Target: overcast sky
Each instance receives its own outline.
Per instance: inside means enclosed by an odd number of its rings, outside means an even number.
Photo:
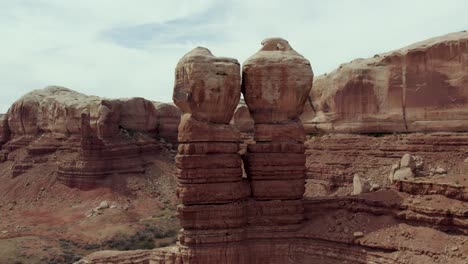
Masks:
[[[188,0],[166,1],[144,0],[81,0],[77,1],[53,0],[0,0],[0,113],[5,112],[14,101],[27,92],[50,85],[64,86],[83,93],[107,97],[142,97],[158,101],[171,101],[175,65],[182,56],[196,46],[206,46],[217,56],[233,57],[242,62],[259,49],[261,40],[267,37],[279,36],[287,39],[294,48],[310,60],[316,75],[331,71],[340,64],[358,57],[369,57],[375,54],[399,48],[417,41],[444,34],[468,29],[468,0],[395,0],[389,1],[359,0],[234,0],[230,1],[214,0]]]

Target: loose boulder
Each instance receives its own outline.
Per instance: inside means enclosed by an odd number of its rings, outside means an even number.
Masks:
[[[353,178],[353,193],[351,194],[355,195],[369,192],[371,187],[369,181],[366,179],[362,177],[357,174],[355,174]]]
[[[394,164],[391,169],[389,177],[389,181],[390,183],[394,183],[394,181],[403,180],[407,180],[412,179],[415,177],[417,164],[415,157],[407,153],[408,154],[404,154],[398,164]],[[418,161],[421,162],[420,167],[422,166],[422,158],[418,157]]]

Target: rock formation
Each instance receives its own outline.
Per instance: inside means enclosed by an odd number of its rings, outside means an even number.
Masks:
[[[242,179],[242,162],[239,153],[240,133],[229,124],[239,101],[241,88],[239,63],[233,59],[215,57],[206,48],[196,48],[184,56],[177,65],[174,92],[174,102],[183,110],[178,137],[179,145],[176,159],[178,186],[177,190],[181,203],[177,210],[182,227],[177,248],[157,250],[145,258],[157,263],[284,263],[295,257],[281,249],[292,247],[304,220],[303,198],[305,179],[304,129],[298,118],[301,113],[312,83],[313,75],[310,63],[290,47],[287,41],[280,39],[266,39],[261,49],[244,64],[242,91],[255,122],[255,143],[248,145],[248,152],[244,159],[248,179]],[[93,263],[124,261],[126,259],[139,258],[142,254],[121,255],[112,253],[112,257],[106,254],[90,258]]]
[[[141,142],[130,142],[119,137],[118,139],[114,138],[111,141],[102,139],[95,135],[90,124],[90,116],[89,112],[85,110],[82,114],[81,121],[81,135],[79,151],[70,157],[61,159],[57,171],[57,179],[66,185],[72,187],[77,187],[81,189],[88,189],[103,186],[103,182],[108,176],[117,174],[142,173],[146,170],[144,168],[145,162],[143,155],[146,153],[159,150],[159,146],[154,141],[147,139]],[[105,134],[99,134],[102,138]]]
[[[457,131],[465,125],[462,121],[459,126],[449,117],[464,117],[464,109],[434,98],[441,93],[463,95],[466,85],[466,33],[459,33],[432,40],[392,53],[354,62],[316,81],[310,93],[313,78],[310,64],[282,39],[266,39],[262,49],[245,62],[243,69],[242,92],[252,119],[254,135],[247,142],[246,153],[242,157],[247,178],[243,180],[239,152],[239,134],[232,126],[241,127],[247,116],[236,104],[239,99],[239,65],[235,60],[215,57],[205,48],[197,48],[182,58],[177,67],[174,100],[183,110],[178,137],[180,143],[176,157],[180,220],[183,227],[178,245],[151,251],[111,252],[97,252],[83,259],[81,263],[346,263],[368,264],[441,263],[466,263],[468,250],[467,168],[468,136],[467,132],[384,134],[380,132],[439,131],[442,124],[448,124],[447,129]],[[312,135],[306,140],[304,127],[298,118],[300,114],[309,132],[329,131],[338,133]],[[408,169],[416,178],[401,178],[395,174]],[[377,132],[372,134],[353,134],[347,132]],[[231,120],[234,111],[239,111],[239,116]],[[393,184],[386,182],[390,171]]]
[[[104,180],[108,175],[127,173],[139,173],[144,172],[144,154],[160,150],[156,141],[160,120],[172,120],[162,128],[163,134],[158,135],[163,138],[167,137],[170,142],[178,134],[173,131],[177,117],[178,110],[165,110],[169,108],[142,98],[118,99],[112,100],[104,99],[94,96],[87,96],[63,87],[52,86],[41,90],[36,90],[27,94],[14,103],[1,120],[0,129],[0,142],[4,144],[0,160],[11,158],[14,162],[12,175],[17,176],[31,168],[36,156],[53,153],[58,150],[67,152],[59,157],[57,172],[57,179],[70,186],[84,188],[96,187],[99,180]],[[9,155],[13,151],[27,148],[27,156]],[[157,107],[163,110],[159,113]]]
[[[298,118],[312,83],[313,74],[309,62],[293,50],[284,39],[268,39],[263,42],[263,48],[246,62],[243,69],[244,79],[242,91],[255,121],[255,143],[248,146],[248,152],[245,158],[247,179],[242,179],[242,162],[239,153],[240,134],[233,126],[229,125],[239,100],[241,90],[239,65],[236,60],[215,57],[206,48],[196,48],[184,56],[177,65],[174,92],[174,101],[184,112],[180,122],[178,138],[179,144],[176,160],[178,185],[177,191],[181,202],[178,211],[182,227],[178,248],[157,250],[145,257],[157,263],[282,263],[293,255],[281,253],[269,254],[282,247],[289,247],[304,219],[303,200],[305,171],[304,130]],[[100,261],[122,261],[126,256],[112,254],[110,258],[106,255],[93,259],[94,264]],[[279,239],[276,243],[265,243],[261,241]],[[128,254],[129,259],[143,254]]]
[[[245,227],[247,223],[246,210],[247,199],[250,193],[249,187],[246,181],[242,179],[241,158],[238,153],[240,140],[240,133],[229,124],[240,97],[240,65],[235,59],[214,57],[208,49],[198,47],[186,54],[177,65],[173,99],[176,105],[180,107],[184,113],[180,121],[178,138],[179,144],[176,160],[178,185],[177,193],[181,203],[177,211],[183,228],[180,235],[180,243],[190,256],[188,262],[206,263],[215,261],[221,263],[245,263],[246,254],[239,250],[237,243],[242,242],[245,236]]]
[[[161,107],[161,103],[155,103],[142,98],[116,99],[104,99],[94,96],[89,96],[81,94],[66,88],[54,86],[51,86],[44,89],[36,90],[25,95],[14,103],[8,111],[6,116],[12,137],[25,136],[35,136],[45,133],[50,133],[66,135],[80,134],[81,114],[85,109],[90,112],[91,127],[99,134],[101,138],[109,138],[117,135],[121,129],[137,132],[156,132],[159,124],[157,107]],[[176,110],[172,111],[165,110],[163,115],[175,116]]]
[[[414,166],[414,170],[409,169],[411,175],[406,179],[416,181],[427,181],[426,177],[445,175],[435,173],[436,168],[450,168],[450,172],[462,177],[468,168],[464,162],[465,153],[468,149],[468,133],[409,133],[409,134],[369,135],[341,134],[333,134],[312,137],[306,143],[307,165],[307,179],[306,196],[311,197],[336,195],[340,196],[352,194],[353,188],[353,175],[359,173],[369,179],[371,183],[379,183],[381,187],[390,186],[395,172],[400,169],[400,163],[403,156],[407,154],[413,157],[414,162],[410,162],[409,166]]]
[[[370,184],[367,179],[366,179],[362,177],[357,174],[355,174],[353,178],[353,193],[351,194],[355,195],[364,193],[369,192],[371,188]]]
[[[307,99],[308,93],[312,86],[313,77],[309,61],[293,50],[287,41],[277,38],[267,39],[262,42],[263,47],[246,61],[243,66],[242,90],[245,100],[254,119],[256,124],[273,124],[297,121],[298,117],[303,111],[304,104]]]
[[[399,163],[393,165],[389,176],[389,182],[392,183],[398,180],[402,180],[413,179],[415,176],[416,163],[414,157],[408,153],[404,155],[403,156]]]
[[[158,135],[162,138],[176,145],[177,141],[178,131],[178,127],[180,122],[180,118],[182,114],[181,110],[176,106],[172,104],[161,103],[156,104],[156,109],[158,116]]]
[[[316,78],[310,96],[310,103],[306,108],[306,113],[301,117],[308,132],[324,131],[329,132],[361,133],[378,132],[417,132],[440,131],[466,131],[468,127],[468,100],[468,91],[464,88],[468,87],[468,32],[463,31],[423,41],[395,51],[377,55],[368,59],[356,59],[349,63],[342,64],[339,68],[332,72]]]
[[[289,231],[299,228],[300,224],[303,219],[302,197],[304,192],[305,160],[304,148],[305,134],[301,123],[297,117],[301,114],[308,94],[312,86],[313,74],[309,61],[293,50],[287,41],[277,38],[267,39],[262,42],[263,47],[243,64],[243,83],[242,90],[247,105],[255,122],[254,131],[254,137],[255,143],[248,145],[245,161],[245,167],[252,189],[251,214],[249,218],[249,224],[260,227],[264,230],[278,230]]]
[[[238,89],[229,89],[224,87],[231,87],[235,84],[240,84],[239,64],[235,59],[214,57],[208,49],[199,47],[186,54],[179,62],[176,71],[176,75],[173,100],[178,107],[185,113],[190,113],[195,119],[208,122],[223,124],[227,123],[232,119],[232,114],[239,102]],[[224,109],[226,111],[215,111]]]
[[[332,197],[324,197],[313,199],[304,199],[305,224],[288,246],[279,241],[287,241],[286,237],[278,235],[275,239],[257,239],[251,246],[252,257],[249,263],[316,263],[325,264],[342,263],[365,264],[371,263],[390,264],[465,263],[468,246],[466,242],[467,227],[466,222],[467,208],[457,195],[450,199],[442,195],[429,195],[418,197],[409,193],[423,194],[424,187],[421,183],[417,189],[402,185],[402,192],[387,190],[356,196]],[[80,264],[129,263],[146,263],[192,263],[175,247],[151,251],[109,252],[97,252],[83,260]],[[217,263],[216,255],[210,263]],[[437,189],[442,194],[442,189]]]

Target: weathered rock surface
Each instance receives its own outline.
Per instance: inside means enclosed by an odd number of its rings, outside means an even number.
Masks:
[[[357,174],[355,174],[353,178],[353,195],[361,194],[369,192],[371,187],[369,181],[366,179],[362,177]]]
[[[36,90],[25,95],[14,103],[8,111],[6,115],[8,122],[9,131],[13,137],[25,135],[30,135],[34,136],[42,133],[75,134],[80,134],[80,123],[81,113],[85,110],[89,111],[91,119],[91,127],[103,138],[115,136],[121,128],[132,131],[145,132],[156,132],[159,124],[157,107],[162,108],[162,112],[160,116],[166,117],[176,117],[178,110],[166,110],[166,106],[141,98],[119,99],[104,99],[94,96],[88,96],[63,87],[51,86],[44,89]]]
[[[468,127],[468,89],[468,73],[467,69],[468,61],[468,32],[462,31],[426,40],[392,52],[376,55],[372,58],[364,59],[356,59],[348,63],[343,64],[333,72],[315,78],[314,85],[310,94],[311,104],[307,104],[306,111],[301,118],[308,132],[326,131],[331,132],[361,133],[378,132],[412,132],[435,131],[466,131]]]
[[[407,168],[401,168],[396,171],[393,176],[391,180],[391,182],[393,182],[399,180],[407,180],[412,179],[414,178],[414,174],[411,168],[405,167]]]
[[[440,174],[445,174],[448,172],[443,168],[439,167],[435,169],[435,173]]]
[[[468,149],[468,133],[442,133],[416,133],[374,136],[370,135],[340,134],[333,134],[312,137],[306,142],[307,164],[307,181],[306,196],[348,195],[353,189],[353,174],[358,173],[364,175],[373,183],[379,183],[383,188],[393,183],[395,172],[400,171],[401,158],[408,153],[419,160],[424,157],[424,165],[413,170],[407,167],[408,175],[402,176],[400,180],[404,180],[405,176],[409,180],[421,180],[425,177],[442,177],[438,175],[431,176],[431,171],[438,167],[450,168],[449,173],[455,176],[465,176],[468,171],[464,162],[465,154]],[[458,180],[461,184],[463,179]],[[393,180],[388,181],[391,177]]]
[[[113,100],[84,95],[63,87],[52,86],[28,93],[13,104],[6,114],[0,121],[0,145],[4,145],[0,154],[0,160],[10,159],[15,161],[12,174],[15,177],[32,168],[36,156],[67,150],[69,154],[60,156],[57,171],[57,179],[70,186],[84,188],[92,188],[98,186],[98,182],[104,180],[113,174],[140,173],[144,172],[144,154],[159,151],[160,147],[154,138],[159,136],[173,142],[177,137],[177,132],[173,130],[178,126],[178,114],[180,110],[149,101],[142,98],[118,99]],[[26,149],[28,155],[19,157],[8,153],[20,149]],[[169,124],[161,126],[162,134],[157,135],[161,120]],[[157,113],[160,108],[162,113]]]
[[[215,123],[229,123],[232,117],[233,113],[239,102],[240,86],[240,66],[236,59],[220,57],[215,57],[207,48],[198,47],[186,54],[177,64],[173,97],[174,103],[185,113],[191,113],[194,118],[203,121]]]
[[[298,120],[303,108],[312,84],[313,74],[309,61],[293,50],[286,40],[275,38],[262,41],[263,47],[243,64],[243,75],[242,92],[249,110],[254,120],[254,143],[248,145],[244,160],[245,168],[252,190],[252,199],[249,208],[249,224],[253,227],[259,229],[258,235],[262,234],[266,237],[275,237],[270,232],[274,230],[290,231],[298,229],[303,219],[302,199],[305,189],[305,157],[303,145],[305,138],[305,132],[302,125]]]
[[[262,48],[256,53],[244,62],[242,70],[242,91],[245,101],[256,124],[270,124],[286,122],[297,119],[302,112],[310,90],[312,86],[313,76],[310,62],[292,48],[286,40],[278,38],[272,38],[262,41]]]
[[[246,200],[250,194],[250,186],[242,179],[241,158],[239,154],[240,133],[229,123],[240,98],[240,72],[239,65],[236,60],[227,58],[216,58],[206,48],[196,48],[183,57],[177,65],[173,99],[175,104],[184,111],[178,130],[179,147],[175,162],[178,169],[177,174],[178,183],[177,194],[181,202],[178,208],[178,213],[183,229],[180,235],[180,243],[188,248],[190,254],[194,254],[194,262],[207,262],[203,253],[196,253],[199,247],[203,248],[211,244],[211,253],[213,261],[221,248],[227,248],[225,243],[242,241],[247,220],[246,211]],[[228,256],[225,261],[232,261]]]
[[[162,138],[167,140],[172,143],[177,143],[178,129],[182,112],[178,107],[172,104],[164,103],[156,103],[156,110],[158,117],[158,135]]]
[[[400,161],[400,168],[411,168],[409,169],[414,170],[416,168],[416,164],[415,160],[413,156],[407,153],[406,154],[405,153]]]
[[[412,47],[400,54],[391,54],[376,65],[370,65],[354,79],[346,83],[344,92],[334,86],[321,90],[326,96],[317,97],[319,101],[330,95],[334,104],[316,106],[301,97],[307,93],[304,82],[312,81],[312,71],[306,71],[308,62],[290,48],[285,40],[270,38],[244,68],[246,77],[242,89],[254,121],[253,134],[241,151],[246,153],[241,161],[239,153],[240,134],[235,130],[236,116],[229,122],[235,110],[231,105],[239,96],[231,76],[231,59],[216,59],[207,49],[198,48],[182,59],[178,66],[173,100],[183,108],[178,137],[179,143],[176,159],[179,204],[177,211],[183,227],[177,246],[149,251],[116,252],[112,251],[96,252],[79,263],[361,263],[466,263],[467,257],[468,211],[466,207],[468,181],[465,161],[468,150],[468,133],[422,133],[354,135],[334,133],[326,135],[318,134],[306,139],[304,129],[298,118],[303,108],[318,112],[303,114],[314,119],[313,130],[364,132],[378,122],[378,133],[387,129],[398,131],[393,125],[402,125],[408,132],[420,130],[420,120],[405,117],[428,118],[427,127],[434,129],[440,124],[434,113],[447,105],[436,103],[434,109],[408,95],[413,84],[425,88],[420,79],[437,83],[440,62],[447,59],[444,49],[449,45],[455,61],[443,65],[452,70],[448,83],[453,86],[453,76],[459,69],[457,65],[462,47],[437,40],[420,49]],[[91,163],[104,146],[114,141],[112,129],[102,126],[103,133],[95,132],[90,124],[91,116],[86,114],[81,119],[81,159]],[[403,122],[396,120],[395,91],[399,86],[405,103]],[[114,105],[102,109],[103,123],[115,124]],[[381,83],[387,83],[389,90],[383,93],[378,92],[374,103],[369,91],[382,88]],[[389,76],[373,72],[378,67],[397,69]],[[430,64],[415,62],[420,52]],[[24,137],[15,146],[30,145],[29,139]],[[17,164],[18,172],[31,164],[27,162]],[[449,106],[440,116],[458,111]],[[215,102],[224,101],[229,107],[220,109]],[[32,152],[38,151],[45,144],[35,143]],[[393,62],[399,58],[404,60],[398,68]],[[242,179],[242,164],[248,178]],[[307,172],[307,188],[304,187],[304,173]],[[244,108],[240,121],[247,120]],[[389,185],[387,179],[389,175],[394,184]],[[221,71],[212,70],[218,63]],[[356,99],[357,105],[345,102]],[[427,177],[438,171],[444,174]],[[339,100],[333,101],[335,91]],[[388,122],[381,126],[383,117]],[[238,122],[240,128],[247,123]],[[344,80],[335,76],[338,83]],[[353,189],[356,195],[348,196]],[[366,193],[370,189],[379,191]]]
[[[313,74],[309,62],[293,50],[284,39],[268,39],[262,43],[263,49],[248,60],[244,68],[244,81],[242,89],[247,104],[254,117],[254,141],[247,146],[247,155],[243,158],[248,179],[243,179],[241,158],[239,154],[240,133],[229,123],[240,98],[240,74],[235,60],[215,58],[207,49],[198,48],[188,53],[177,65],[173,100],[184,112],[180,122],[178,139],[180,144],[176,158],[179,197],[181,202],[178,211],[183,229],[179,237],[180,246],[169,249],[157,250],[147,258],[156,263],[284,263],[288,259],[295,258],[294,254],[286,254],[282,248],[291,248],[304,219],[303,197],[305,186],[305,157],[304,150],[305,133],[299,118],[312,83]],[[127,261],[122,255],[111,253],[89,258],[94,264],[106,260]],[[142,254],[128,254],[129,261]]]
[[[134,141],[129,140],[123,136],[116,137],[111,140],[104,140],[98,137],[92,130],[90,123],[90,116],[89,112],[85,110],[82,114],[81,119],[81,133],[79,150],[68,157],[60,159],[57,171],[57,179],[66,185],[72,187],[77,187],[81,189],[90,189],[99,186],[103,186],[102,182],[109,179],[112,175],[135,173],[145,173],[145,162],[144,155],[151,152],[155,152],[160,150],[159,144],[150,138],[141,138]]]
[[[415,177],[416,173],[415,168],[416,170],[416,162],[414,156],[410,155],[411,154],[406,153],[397,164],[393,165],[392,168],[391,172],[389,176],[389,182],[392,183],[399,180],[407,180],[412,179]]]
[[[467,216],[468,212],[462,201],[447,198],[437,195],[429,195],[430,199],[422,199],[416,204],[408,193],[394,190],[384,190],[357,196],[308,198],[303,201],[303,213],[306,218],[302,227],[296,232],[283,234],[278,230],[275,239],[264,236],[249,241],[246,246],[230,247],[226,254],[221,254],[215,250],[201,247],[193,250],[177,247],[165,248],[152,251],[134,251],[123,253],[112,251],[97,252],[85,258],[81,263],[121,263],[151,260],[155,263],[192,263],[202,259],[207,263],[215,263],[218,259],[228,264],[233,258],[235,263],[320,263],[328,264],[337,263],[355,263],[359,264],[376,263],[394,264],[415,263],[419,264],[447,262],[461,264],[467,261],[465,253],[468,249],[466,242],[466,235],[468,231]],[[251,229],[249,235],[255,238],[254,232],[259,230]],[[282,211],[278,208],[274,210],[270,207],[271,213]],[[431,243],[426,242],[429,237],[433,239]],[[449,230],[452,232],[443,232],[439,230]]]
[[[254,129],[254,121],[251,116],[249,110],[249,109],[245,103],[241,102],[237,107],[234,113],[234,115],[231,121],[231,124],[235,126],[239,131],[246,133],[252,133]]]
[[[235,129],[230,125],[226,124],[210,123],[198,120],[192,117],[192,115],[188,113],[182,115],[181,120],[179,125],[178,140],[180,143],[187,142],[236,142],[240,141],[240,135],[239,131]]]
[[[41,132],[66,133],[71,133],[78,134],[80,125],[80,116],[82,111],[87,107],[96,119],[97,115],[97,109],[100,103],[101,99],[93,96],[87,96],[62,87],[52,86],[44,89],[36,90],[25,95],[15,102],[10,108],[7,113],[8,123],[12,136],[29,135],[36,135]]]
[[[248,146],[246,155],[244,160],[246,172],[251,184],[253,201],[251,207],[260,209],[251,211],[254,216],[249,224],[265,230],[276,229],[287,231],[297,229],[303,219],[301,201],[305,188],[304,182],[305,158],[304,150],[301,146],[305,140],[305,132],[301,122],[297,119],[301,113],[308,94],[312,85],[313,74],[309,61],[293,50],[286,40],[275,38],[262,41],[263,47],[246,61],[243,66],[242,92],[251,115],[255,123],[254,128],[254,137],[255,143]],[[264,207],[262,203],[268,203],[268,207]],[[288,215],[292,216],[286,221]],[[248,117],[244,115],[244,121]]]

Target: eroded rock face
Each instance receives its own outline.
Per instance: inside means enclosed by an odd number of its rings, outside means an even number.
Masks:
[[[122,137],[114,138],[111,140],[100,138],[92,129],[90,123],[91,118],[88,110],[83,110],[81,117],[80,142],[78,153],[69,158],[60,158],[57,173],[57,179],[64,184],[70,187],[76,187],[82,189],[91,189],[97,186],[102,186],[104,181],[113,175],[133,173],[138,174],[145,172],[145,161],[142,157],[146,154],[158,151],[159,147],[155,141],[148,138],[138,144]]]
[[[66,88],[54,86],[51,86],[44,89],[36,90],[25,95],[15,102],[10,108],[7,113],[8,121],[12,136],[31,135],[35,135],[40,132],[69,133],[79,133],[80,115],[85,108],[90,108],[91,112],[95,114],[100,101],[98,97],[89,97]]]
[[[441,182],[400,180],[393,186],[379,185],[388,175],[388,170],[397,160],[398,164],[391,168],[392,175],[401,168],[422,168],[417,158],[406,155],[400,160],[404,153],[424,155],[427,162],[435,162],[448,156],[461,162],[466,158],[467,133],[417,133],[382,135],[329,134],[313,136],[307,143],[307,172],[312,185],[329,185],[330,197],[312,192],[309,198],[304,198],[304,130],[296,115],[284,113],[273,106],[263,105],[262,97],[276,87],[259,85],[249,87],[259,96],[247,103],[250,109],[257,109],[254,130],[254,144],[250,141],[244,161],[251,193],[245,195],[239,183],[238,143],[233,140],[237,137],[228,124],[211,122],[194,117],[188,110],[182,118],[179,137],[180,143],[177,157],[179,193],[182,203],[177,210],[184,228],[179,245],[158,250],[120,253],[112,252],[95,253],[83,263],[121,263],[126,262],[183,263],[316,263],[437,263],[444,259],[450,262],[462,263],[466,260],[462,253],[468,250],[464,237],[468,233],[466,221],[467,210],[463,202],[467,200],[466,186]],[[363,193],[369,189],[369,182],[359,177],[354,179],[359,195],[350,196],[354,174],[363,172],[372,183],[371,190],[382,189],[374,193]],[[358,103],[356,107],[369,112],[375,111],[372,96],[367,96],[370,102]],[[285,41],[277,40],[264,48],[270,51],[284,48]],[[351,85],[368,87],[368,80],[358,77]],[[341,108],[340,113],[351,119],[347,112],[356,113],[350,105]],[[352,92],[342,94],[341,100],[357,98]],[[316,116],[326,121],[327,115],[323,111]],[[348,185],[346,192],[337,192],[341,185]],[[436,238],[434,243],[427,243],[429,237]],[[305,107],[303,103],[287,109]],[[308,104],[306,108],[315,109],[314,105]],[[456,232],[440,232],[440,230],[453,230]],[[461,169],[451,166],[450,171]]]
[[[207,48],[198,47],[186,54],[177,64],[173,97],[174,103],[185,113],[191,113],[194,118],[208,122],[228,124],[240,99],[240,66],[236,59],[217,57],[213,56]]]
[[[172,130],[163,126],[161,137],[170,136],[173,140],[177,138],[177,132],[173,131],[178,123],[177,115],[181,111],[169,111],[162,107],[162,116],[157,113],[156,103],[140,98],[118,99],[104,99],[94,96],[87,96],[63,87],[52,86],[41,90],[36,90],[27,94],[14,103],[0,123],[0,142],[4,144],[0,153],[0,160],[11,159],[14,163],[12,176],[18,176],[27,170],[33,167],[35,157],[60,151],[67,151],[66,155],[59,155],[53,165],[58,164],[57,171],[57,179],[68,186],[83,188],[93,188],[100,185],[101,181],[112,175],[144,172],[144,162],[143,155],[161,150],[156,139],[160,122],[159,116],[173,120]],[[22,148],[27,149],[27,156],[9,155],[9,153]]]
[[[415,171],[416,167],[416,162],[414,156],[410,155],[411,154],[405,153],[399,162],[399,163],[393,165],[391,169],[391,172],[388,179],[390,183],[393,183],[397,181],[413,179],[416,175]]]
[[[164,134],[171,134],[169,127],[178,125],[177,121],[181,111],[172,106],[154,102],[141,98],[115,99],[104,99],[94,96],[88,96],[63,87],[51,86],[44,89],[35,90],[25,95],[14,103],[5,115],[12,137],[23,136],[35,136],[41,133],[54,133],[67,135],[80,133],[81,113],[85,110],[89,111],[91,127],[102,138],[110,138],[116,136],[121,129],[139,132],[157,133],[158,127],[162,122]],[[166,120],[170,120],[169,124],[165,124]]]
[[[254,131],[255,144],[248,144],[245,160],[245,169],[251,185],[253,198],[249,208],[250,215],[249,222],[252,226],[261,227],[265,233],[273,229],[290,230],[297,229],[303,218],[302,198],[305,190],[305,157],[303,143],[305,139],[305,132],[298,118],[301,113],[313,80],[313,74],[309,61],[293,50],[286,40],[274,38],[264,40],[262,49],[246,61],[243,67],[243,75],[242,92],[255,122]]]
[[[167,140],[172,143],[177,143],[178,129],[182,112],[178,107],[172,104],[162,103],[155,103],[155,105],[158,117],[158,134],[163,138]]]
[[[324,131],[361,133],[376,132],[414,132],[437,131],[466,131],[468,127],[468,77],[468,31],[454,33],[420,42],[398,50],[382,54],[366,59],[356,59],[348,63],[343,64],[333,72],[316,78],[310,96],[312,103],[306,106],[306,113],[301,117],[308,132]]]
[[[183,228],[180,235],[180,243],[195,253],[197,247],[202,247],[206,244],[214,243],[207,252],[215,253],[226,249],[226,243],[243,241],[244,229],[247,222],[245,199],[250,195],[250,189],[246,181],[242,179],[241,158],[239,154],[240,133],[232,126],[228,124],[240,99],[240,75],[239,64],[233,59],[214,57],[209,50],[202,48],[196,48],[183,57],[177,65],[174,92],[174,103],[184,111],[178,130],[179,147],[176,159],[178,185],[177,193],[181,203],[178,208],[179,217]],[[197,255],[193,261],[206,262],[205,256]],[[226,261],[232,261],[231,257],[226,257]],[[233,255],[242,253],[238,252]]]
[[[262,43],[262,48],[245,62],[242,71],[243,76],[242,81],[242,91],[246,102],[254,119],[256,124],[269,123],[280,123],[296,119],[302,112],[310,90],[312,86],[313,75],[310,62],[294,50],[292,48],[286,40],[279,38],[265,39]]]
[[[139,131],[156,132],[161,121],[160,118],[162,116],[156,107],[154,103],[150,101],[143,98],[131,98],[127,99],[120,99],[121,103],[122,102],[120,111],[121,110],[119,126],[134,131]]]

